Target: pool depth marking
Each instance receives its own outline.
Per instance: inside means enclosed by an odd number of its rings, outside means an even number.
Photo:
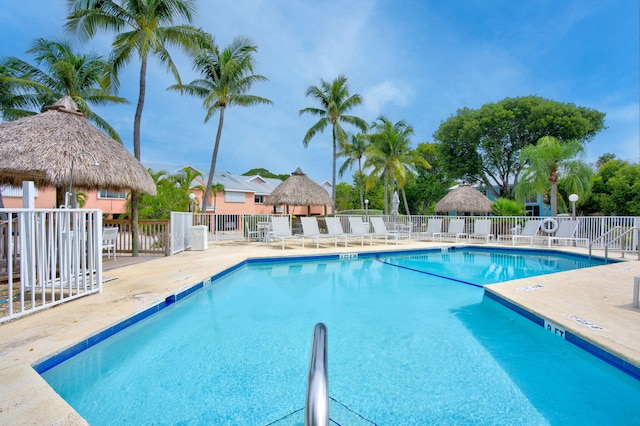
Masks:
[[[483,285],[481,285],[474,283],[445,276],[425,271],[407,267],[395,264],[390,263],[381,259],[378,257],[374,258],[380,262],[387,265],[407,270],[433,276],[440,278],[449,280],[473,286],[480,288],[483,288]]]

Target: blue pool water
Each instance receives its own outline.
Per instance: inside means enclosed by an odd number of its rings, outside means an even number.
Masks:
[[[640,389],[638,381],[559,338],[516,313],[483,296],[479,285],[521,276],[586,266],[584,258],[572,258],[578,263],[568,267],[569,256],[510,258],[507,251],[458,250],[446,253],[428,252],[339,260],[264,262],[246,265],[172,305],[43,373],[47,382],[91,424],[303,425],[305,392],[313,325],[323,321],[328,328],[330,416],[337,425],[493,424],[629,424],[636,421]]]

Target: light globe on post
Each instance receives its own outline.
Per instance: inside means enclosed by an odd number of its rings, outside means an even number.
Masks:
[[[576,217],[576,202],[578,201],[579,197],[578,195],[574,193],[569,195],[569,200],[572,204],[572,216],[574,220]]]
[[[364,200],[365,206],[365,221],[368,222],[368,208],[369,200],[367,199]]]
[[[193,207],[194,201],[196,197],[197,196],[193,193],[190,193],[189,196],[189,212],[193,212],[194,211]]]

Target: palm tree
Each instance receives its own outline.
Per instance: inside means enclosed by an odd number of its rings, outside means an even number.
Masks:
[[[332,161],[332,210],[335,214],[336,196],[336,167],[338,144],[343,144],[347,142],[347,134],[340,124],[345,123],[353,125],[364,132],[367,128],[366,122],[358,117],[345,114],[350,110],[363,102],[359,94],[350,94],[346,76],[340,75],[330,83],[321,79],[320,87],[316,86],[309,86],[305,94],[320,103],[320,108],[308,107],[299,111],[300,116],[305,113],[321,117],[307,132],[303,140],[303,145],[307,147],[311,139],[319,132],[323,132],[330,123],[332,129],[333,156]]]
[[[147,64],[150,57],[156,57],[172,74],[179,83],[180,76],[166,46],[172,45],[181,47],[188,52],[194,52],[205,38],[204,31],[189,25],[175,25],[175,22],[181,19],[191,22],[195,7],[195,0],[68,0],[69,13],[65,27],[69,32],[77,34],[83,41],[92,38],[98,30],[116,31],[111,57],[112,69],[110,76],[110,84],[117,88],[119,84],[118,76],[123,67],[136,56],[140,58],[139,93],[135,114],[133,142],[135,159],[140,160],[140,136],[141,118],[145,100]],[[132,255],[137,257],[139,252],[138,233],[138,212],[139,194],[133,190],[131,194]]]
[[[93,52],[87,54],[75,53],[69,41],[54,41],[38,38],[27,52],[35,55],[36,66],[14,57],[5,58],[3,65],[15,75],[20,75],[21,81],[13,79],[14,84],[19,85],[21,104],[36,107],[29,111],[23,111],[22,116],[35,114],[66,95],[70,96],[84,115],[99,128],[116,140],[122,142],[117,132],[102,118],[91,110],[91,105],[125,104],[126,99],[112,95],[106,84],[106,79],[110,69],[110,64],[100,56]]]
[[[257,50],[257,46],[253,45],[248,38],[239,37],[234,39],[230,45],[221,51],[210,37],[200,53],[194,57],[194,68],[202,77],[187,84],[177,84],[169,88],[173,90],[177,90],[203,99],[203,105],[206,110],[205,123],[219,110],[219,120],[207,183],[204,194],[209,194],[212,186],[226,108],[234,105],[241,106],[251,106],[259,104],[273,104],[269,99],[253,95],[247,93],[255,82],[267,81],[266,77],[253,73],[254,60],[253,55]],[[205,213],[209,197],[205,196],[202,205],[202,212]]]
[[[342,177],[347,170],[351,168],[357,161],[358,171],[358,181],[360,201],[361,209],[364,209],[364,197],[362,163],[368,143],[368,140],[366,135],[361,132],[351,136],[351,142],[341,146],[337,156],[347,158],[339,170],[339,176]]]
[[[418,165],[430,169],[429,163],[414,150],[410,149],[410,137],[414,132],[413,127],[409,125],[403,120],[394,123],[385,117],[380,115],[371,127],[372,132],[369,136],[371,143],[366,153],[367,159],[365,167],[373,167],[368,180],[369,187],[374,179],[384,174],[384,210],[387,215],[390,198],[394,191],[402,189],[410,176],[416,174],[414,167]],[[408,215],[408,207],[404,193],[405,207]]]
[[[42,106],[37,97],[36,90],[47,90],[47,88],[40,85],[7,64],[8,59],[0,60],[0,116],[4,120],[10,121],[31,115],[40,110]]]
[[[577,141],[569,141],[561,143],[554,137],[546,136],[540,139],[536,145],[531,145],[521,149],[521,162],[527,166],[520,182],[515,187],[516,198],[521,202],[528,195],[533,195],[549,193],[549,199],[552,217],[558,214],[558,182],[562,179],[567,190],[577,194],[585,199],[590,191],[593,172],[589,166],[583,162],[573,159],[584,152],[583,145]]]

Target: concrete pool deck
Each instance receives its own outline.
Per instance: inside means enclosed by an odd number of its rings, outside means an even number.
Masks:
[[[448,244],[420,242],[367,246],[300,248],[300,242],[292,241],[283,252],[280,243],[211,243],[206,251],[191,251],[108,270],[104,275],[117,278],[103,284],[103,293],[85,297],[0,325],[0,424],[76,425],[87,424],[66,402],[55,393],[31,366],[149,307],[164,301],[166,297],[199,282],[248,258],[298,256],[319,254],[401,250],[440,247]],[[640,367],[640,310],[632,307],[634,277],[640,274],[640,261],[630,260],[601,266],[512,281],[488,286],[492,292],[617,355]],[[563,248],[568,251],[586,254],[585,248]],[[613,259],[619,259],[619,253],[613,253]],[[473,246],[490,246],[482,243]]]

